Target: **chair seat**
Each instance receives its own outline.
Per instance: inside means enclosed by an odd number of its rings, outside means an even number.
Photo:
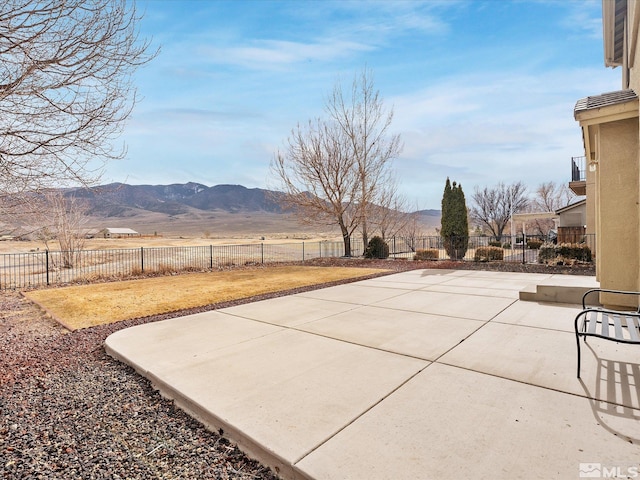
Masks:
[[[640,297],[640,292],[610,290],[606,289],[592,289],[583,294],[582,305],[583,309],[575,317],[574,325],[577,348],[577,377],[580,378],[581,351],[580,344],[580,336],[586,341],[587,337],[591,336],[621,343],[640,345],[640,308],[635,311],[620,311],[607,309],[600,306],[594,307],[587,307],[587,299],[590,295],[603,293],[620,295],[628,297]]]
[[[625,343],[640,343],[640,314],[629,312],[619,312],[596,308],[584,310],[581,314],[582,318],[580,327],[577,334],[581,336],[593,336]]]

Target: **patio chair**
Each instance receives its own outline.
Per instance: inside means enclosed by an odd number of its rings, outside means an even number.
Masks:
[[[582,310],[575,318],[574,325],[577,347],[577,378],[580,378],[581,353],[580,344],[580,336],[586,341],[588,336],[591,336],[621,343],[640,345],[640,307],[635,311],[626,311],[607,309],[597,306],[587,306],[587,297],[594,293],[605,293],[640,296],[640,292],[622,291],[603,289],[591,289],[584,294],[582,300]]]

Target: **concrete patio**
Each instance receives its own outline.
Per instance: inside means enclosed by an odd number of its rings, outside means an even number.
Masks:
[[[149,379],[160,391],[214,430],[220,429],[250,455],[275,469],[282,478],[323,479],[537,479],[604,478],[619,474],[629,478],[640,477],[640,349],[592,338],[582,352],[582,379],[576,379],[576,348],[573,324],[578,305],[521,301],[519,292],[537,285],[595,286],[595,278],[475,271],[418,270],[134,327],[113,333],[106,341],[107,351]]]

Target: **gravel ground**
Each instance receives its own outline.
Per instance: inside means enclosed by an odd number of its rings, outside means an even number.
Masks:
[[[7,479],[277,479],[272,471],[247,457],[216,432],[210,432],[157,393],[146,380],[129,368],[106,355],[103,346],[105,338],[114,331],[134,325],[311,289],[305,288],[246,300],[215,305],[183,312],[122,322],[69,333],[16,292],[0,293],[0,478]],[[400,271],[433,266],[430,262],[388,261],[371,261],[352,259],[324,259],[307,265],[333,265],[381,267]],[[516,264],[455,264],[440,261],[436,266],[444,268],[477,268],[516,271],[534,271],[593,274],[592,269],[553,269],[539,265],[524,266]]]

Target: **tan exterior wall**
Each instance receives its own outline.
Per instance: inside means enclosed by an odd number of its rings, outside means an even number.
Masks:
[[[596,229],[598,233],[597,254],[596,259],[598,275],[602,288],[635,291],[640,290],[639,278],[640,262],[640,215],[638,203],[640,199],[640,173],[638,167],[639,137],[639,128],[638,117],[599,125],[597,148],[598,166],[595,185]],[[627,306],[637,306],[636,301]]]
[[[596,173],[589,170],[587,165],[586,178],[586,228],[586,234],[596,234],[596,217],[595,194]]]
[[[574,207],[570,209],[559,214],[558,227],[584,227],[586,223],[586,204],[582,204]]]

